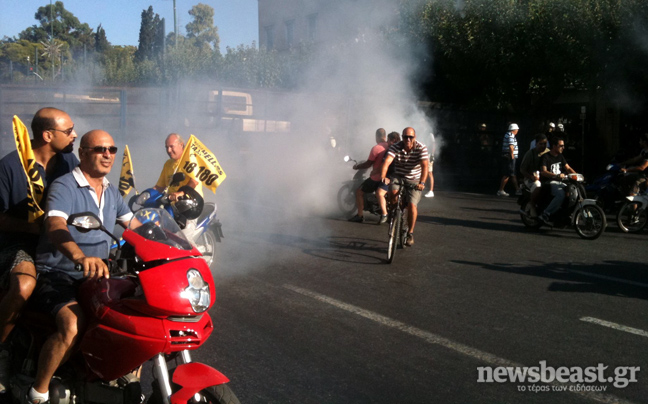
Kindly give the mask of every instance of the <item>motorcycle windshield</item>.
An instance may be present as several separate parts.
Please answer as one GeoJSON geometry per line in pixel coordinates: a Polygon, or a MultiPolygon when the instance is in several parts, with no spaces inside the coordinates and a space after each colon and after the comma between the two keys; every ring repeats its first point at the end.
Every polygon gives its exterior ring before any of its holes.
{"type": "Polygon", "coordinates": [[[165,210],[156,208],[146,208],[136,211],[128,229],[149,240],[164,244],[183,250],[190,250],[194,247],[187,239],[173,218],[165,210]]]}

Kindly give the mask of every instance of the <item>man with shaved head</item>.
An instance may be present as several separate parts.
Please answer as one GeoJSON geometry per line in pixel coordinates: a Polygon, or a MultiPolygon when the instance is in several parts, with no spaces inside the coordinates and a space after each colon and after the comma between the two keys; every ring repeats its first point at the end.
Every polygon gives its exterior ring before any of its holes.
{"type": "MultiPolygon", "coordinates": [[[[29,185],[26,174],[17,151],[12,151],[0,161],[0,247],[0,287],[7,292],[0,303],[0,392],[5,392],[8,375],[8,351],[4,344],[15,323],[22,308],[32,293],[36,284],[36,272],[33,257],[41,230],[42,219],[28,223],[29,201],[28,197],[29,185]]],[[[41,208],[44,208],[49,184],[59,177],[70,172],[78,164],[78,160],[72,152],[76,134],[73,121],[68,114],[58,109],[49,107],[40,109],[33,117],[31,125],[33,138],[30,143],[36,162],[35,167],[44,187],[41,208]]]]}
{"type": "Polygon", "coordinates": [[[36,261],[39,277],[37,287],[33,298],[36,308],[53,316],[57,325],[57,330],[45,343],[39,359],[36,378],[25,399],[28,403],[41,404],[49,400],[49,382],[57,368],[69,355],[84,325],[84,315],[76,300],[76,290],[84,277],[109,277],[108,268],[102,260],[108,258],[112,238],[100,231],[81,233],[76,228],[67,225],[67,219],[72,214],[90,211],[98,216],[107,230],[112,234],[116,221],[126,228],[133,215],[116,188],[105,177],[110,172],[118,149],[109,133],[101,130],[92,130],[82,137],[79,149],[80,165],[71,172],[57,179],[51,186],[47,201],[45,225],[46,232],[41,238],[37,248],[36,261]],[[82,273],[73,268],[78,264],[84,269],[82,273]]]}
{"type": "MultiPolygon", "coordinates": [[[[160,192],[163,192],[170,184],[172,176],[177,172],[180,159],[183,153],[185,144],[183,139],[178,133],[170,133],[165,140],[165,149],[170,159],[165,162],[159,178],[154,188],[160,192]]],[[[181,183],[174,187],[175,190],[187,184],[203,196],[202,188],[202,184],[190,177],[186,177],[181,183]]],[[[184,193],[180,191],[176,192],[172,192],[169,196],[169,201],[176,201],[178,197],[182,196],[184,193]]]]}

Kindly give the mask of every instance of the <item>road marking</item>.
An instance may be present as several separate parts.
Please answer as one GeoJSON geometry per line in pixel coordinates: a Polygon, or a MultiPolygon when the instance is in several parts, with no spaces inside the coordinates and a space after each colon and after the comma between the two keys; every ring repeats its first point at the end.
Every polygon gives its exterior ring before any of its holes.
{"type": "MultiPolygon", "coordinates": [[[[358,315],[383,325],[394,328],[411,335],[422,339],[431,344],[438,345],[487,363],[495,366],[514,367],[523,367],[523,365],[448,339],[379,314],[335,299],[312,291],[288,284],[282,286],[297,293],[331,305],[341,309],[358,315]]],[[[570,392],[601,403],[613,404],[632,404],[632,402],[607,394],[603,394],[596,392],[570,391],[570,392]]],[[[549,383],[550,385],[559,386],[570,385],[556,382],[549,383]]]]}
{"type": "Polygon", "coordinates": [[[578,270],[574,270],[566,268],[565,267],[565,271],[571,272],[583,275],[612,281],[641,287],[648,288],[648,284],[644,283],[616,278],[603,275],[594,274],[587,272],[578,270]]]}
{"type": "Polygon", "coordinates": [[[648,332],[640,329],[630,327],[615,323],[591,317],[584,317],[579,319],[582,321],[589,322],[614,329],[638,335],[645,337],[648,337],[648,332]]]}

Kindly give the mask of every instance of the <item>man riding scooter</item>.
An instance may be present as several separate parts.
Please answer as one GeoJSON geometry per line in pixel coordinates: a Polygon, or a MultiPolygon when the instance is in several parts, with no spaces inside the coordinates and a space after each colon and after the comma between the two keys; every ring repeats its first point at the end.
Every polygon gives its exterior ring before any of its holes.
{"type": "Polygon", "coordinates": [[[553,197],[552,200],[540,217],[541,220],[550,226],[554,226],[549,217],[560,208],[565,198],[565,190],[567,185],[560,181],[565,177],[565,173],[575,173],[575,171],[570,167],[562,153],[563,153],[565,146],[564,140],[559,138],[552,138],[550,151],[543,156],[542,161],[541,171],[540,175],[543,183],[549,183],[553,197]]]}

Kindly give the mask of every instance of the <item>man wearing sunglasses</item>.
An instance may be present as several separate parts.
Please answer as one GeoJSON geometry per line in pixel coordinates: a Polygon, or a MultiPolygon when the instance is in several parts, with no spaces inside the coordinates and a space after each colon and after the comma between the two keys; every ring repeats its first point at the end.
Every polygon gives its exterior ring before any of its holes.
{"type": "Polygon", "coordinates": [[[389,193],[390,201],[394,201],[401,185],[399,183],[405,182],[415,186],[415,189],[409,188],[406,191],[409,197],[409,203],[407,208],[408,214],[408,226],[409,230],[405,243],[406,246],[411,246],[415,243],[413,234],[417,218],[417,205],[421,198],[422,191],[424,187],[428,173],[429,156],[427,147],[416,140],[416,134],[414,128],[408,127],[402,131],[402,141],[394,144],[388,149],[382,168],[381,176],[381,180],[385,181],[390,164],[394,161],[394,176],[396,181],[389,180],[391,183],[389,193]]]}
{"type": "Polygon", "coordinates": [[[39,276],[37,287],[33,297],[34,305],[38,310],[55,318],[57,330],[45,343],[38,362],[36,378],[23,401],[33,404],[47,403],[49,399],[49,381],[58,367],[70,353],[84,324],[84,315],[76,300],[77,289],[83,278],[109,278],[108,268],[102,260],[108,258],[112,240],[106,233],[99,231],[82,233],[66,223],[69,215],[89,211],[97,214],[108,232],[112,233],[116,222],[126,227],[133,215],[116,187],[105,178],[111,170],[118,150],[110,134],[101,130],[92,130],[82,137],[79,149],[80,164],[72,172],[61,177],[52,184],[48,197],[45,224],[46,233],[41,236],[37,249],[36,260],[39,276]],[[83,272],[74,270],[76,264],[81,265],[83,272]]]}
{"type": "Polygon", "coordinates": [[[549,152],[547,145],[547,136],[542,133],[535,135],[533,148],[525,153],[520,167],[520,171],[524,178],[524,183],[530,192],[530,199],[524,211],[529,213],[530,217],[537,217],[537,213],[535,208],[537,200],[541,190],[541,185],[539,173],[542,167],[542,159],[544,155],[549,152]]]}
{"type": "MultiPolygon", "coordinates": [[[[28,200],[29,184],[17,151],[13,151],[0,160],[0,246],[0,287],[7,292],[0,303],[0,392],[5,392],[8,375],[8,350],[3,346],[22,308],[32,293],[36,284],[36,271],[33,258],[43,219],[28,223],[28,200]]],[[[40,208],[44,208],[49,184],[59,177],[70,172],[78,164],[78,160],[72,152],[76,135],[73,122],[68,114],[61,110],[49,107],[38,110],[31,121],[32,136],[31,145],[36,161],[36,168],[44,186],[44,192],[40,208]]]]}
{"type": "Polygon", "coordinates": [[[544,183],[549,183],[551,187],[551,192],[554,197],[540,217],[541,220],[550,226],[554,225],[550,220],[550,216],[561,208],[565,195],[566,184],[560,181],[565,177],[565,173],[576,173],[568,164],[563,154],[565,144],[562,138],[555,137],[551,139],[551,150],[543,156],[542,161],[541,171],[540,175],[544,183]]]}

